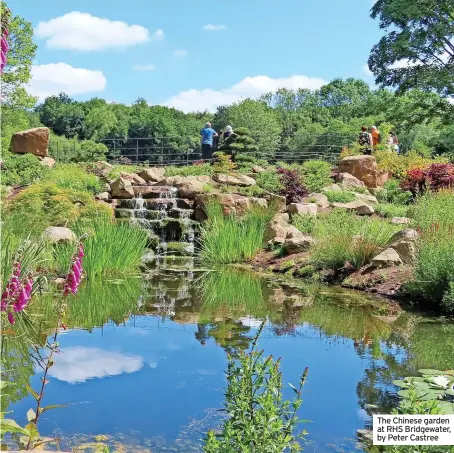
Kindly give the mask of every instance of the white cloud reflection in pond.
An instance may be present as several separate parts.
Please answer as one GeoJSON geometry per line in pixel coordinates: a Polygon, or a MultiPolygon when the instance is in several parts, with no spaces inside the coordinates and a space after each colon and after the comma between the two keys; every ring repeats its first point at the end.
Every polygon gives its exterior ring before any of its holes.
{"type": "Polygon", "coordinates": [[[115,376],[125,373],[129,374],[140,370],[143,366],[143,358],[140,356],[131,356],[116,352],[107,351],[99,348],[75,347],[71,347],[62,349],[54,365],[49,372],[52,377],[70,384],[81,383],[93,378],[102,378],[108,376],[115,376]]]}

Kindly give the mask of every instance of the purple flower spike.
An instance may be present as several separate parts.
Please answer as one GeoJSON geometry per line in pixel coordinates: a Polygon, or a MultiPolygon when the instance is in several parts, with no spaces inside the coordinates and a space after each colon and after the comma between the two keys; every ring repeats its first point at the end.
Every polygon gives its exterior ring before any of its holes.
{"type": "Polygon", "coordinates": [[[9,323],[13,325],[14,323],[15,325],[15,320],[13,315],[10,311],[7,316],[9,323]]]}

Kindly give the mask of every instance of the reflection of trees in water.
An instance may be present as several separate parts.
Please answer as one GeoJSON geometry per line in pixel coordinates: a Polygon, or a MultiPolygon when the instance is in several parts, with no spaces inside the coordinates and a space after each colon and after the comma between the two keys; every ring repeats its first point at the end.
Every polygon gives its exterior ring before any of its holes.
{"type": "Polygon", "coordinates": [[[235,356],[239,351],[248,349],[253,338],[253,335],[247,335],[251,331],[250,327],[244,326],[241,322],[230,319],[225,319],[227,320],[211,323],[208,331],[208,335],[213,338],[216,342],[219,345],[228,353],[235,356]]]}

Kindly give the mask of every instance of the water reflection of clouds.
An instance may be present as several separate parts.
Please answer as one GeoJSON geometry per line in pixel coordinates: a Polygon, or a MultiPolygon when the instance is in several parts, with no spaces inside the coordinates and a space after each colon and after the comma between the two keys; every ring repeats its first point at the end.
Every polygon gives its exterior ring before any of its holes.
{"type": "Polygon", "coordinates": [[[140,356],[130,356],[116,352],[112,352],[97,348],[75,347],[68,347],[70,348],[62,349],[49,373],[54,378],[71,384],[84,382],[89,379],[94,378],[102,378],[108,376],[113,376],[125,373],[133,373],[139,370],[143,367],[143,358],[140,356]]]}
{"type": "Polygon", "coordinates": [[[263,320],[257,319],[251,316],[249,316],[240,318],[239,319],[243,326],[253,328],[259,328],[263,322],[263,320]]]}

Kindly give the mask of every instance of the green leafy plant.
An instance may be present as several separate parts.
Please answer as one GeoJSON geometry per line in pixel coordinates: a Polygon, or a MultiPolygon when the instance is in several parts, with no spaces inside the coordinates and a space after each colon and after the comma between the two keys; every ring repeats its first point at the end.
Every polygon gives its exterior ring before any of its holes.
{"type": "Polygon", "coordinates": [[[90,193],[61,188],[56,183],[48,182],[40,182],[25,189],[5,205],[5,212],[7,216],[7,223],[14,223],[21,232],[30,232],[35,235],[39,235],[47,226],[72,226],[77,221],[89,221],[99,216],[112,217],[112,208],[106,204],[96,202],[90,193]]]}
{"type": "Polygon", "coordinates": [[[101,191],[102,185],[98,177],[92,174],[87,173],[82,167],[76,164],[58,164],[44,177],[44,181],[55,183],[58,187],[95,194],[101,191]]]}
{"type": "Polygon", "coordinates": [[[328,185],[332,182],[331,177],[331,173],[332,165],[326,161],[320,160],[310,160],[305,162],[301,166],[301,172],[304,184],[310,192],[316,192],[320,191],[323,187],[328,185]]]}
{"type": "Polygon", "coordinates": [[[306,233],[311,234],[314,230],[317,222],[316,217],[315,217],[311,215],[303,214],[293,215],[291,222],[297,229],[303,233],[306,233]]]}
{"type": "Polygon", "coordinates": [[[273,360],[272,356],[264,357],[264,352],[256,349],[258,339],[263,329],[263,323],[254,341],[250,352],[240,351],[237,363],[230,355],[227,370],[227,389],[225,393],[225,411],[228,417],[222,425],[219,433],[209,431],[205,440],[204,451],[209,453],[263,452],[276,453],[286,451],[297,452],[302,450],[298,440],[304,438],[306,431],[295,434],[295,428],[299,420],[296,414],[302,403],[302,390],[306,380],[308,372],[307,367],[302,375],[298,388],[290,385],[295,393],[295,398],[291,401],[284,400],[282,374],[279,370],[280,361],[273,360]]]}
{"type": "Polygon", "coordinates": [[[213,172],[212,166],[208,163],[197,164],[199,165],[177,166],[165,166],[165,176],[193,176],[206,175],[211,176],[213,172]]]}
{"type": "Polygon", "coordinates": [[[389,203],[403,205],[407,205],[410,201],[412,197],[411,192],[400,189],[400,181],[396,179],[391,179],[386,181],[383,188],[379,189],[375,194],[377,200],[381,203],[389,203]]]}
{"type": "Polygon", "coordinates": [[[255,176],[256,182],[259,187],[267,191],[272,193],[279,194],[283,188],[283,184],[281,183],[279,175],[274,167],[272,169],[259,173],[255,176]]]}
{"type": "MultiPolygon", "coordinates": [[[[439,410],[438,414],[454,414],[454,371],[442,371],[430,369],[418,370],[422,377],[406,377],[402,380],[396,380],[392,382],[400,388],[398,395],[405,400],[413,399],[415,401],[421,402],[436,401],[439,410]]],[[[413,412],[404,412],[408,414],[413,412]]]]}
{"type": "Polygon", "coordinates": [[[317,240],[312,250],[311,259],[314,265],[337,271],[347,263],[355,268],[359,268],[368,262],[386,246],[391,238],[401,227],[391,224],[384,220],[376,218],[359,218],[342,210],[334,210],[332,213],[318,216],[314,231],[314,235],[317,240]]]}
{"type": "Polygon", "coordinates": [[[3,155],[2,161],[1,174],[2,184],[11,186],[18,185],[22,186],[30,184],[37,181],[50,172],[49,167],[41,165],[41,164],[37,157],[31,154],[14,154],[7,152],[3,155]]]}
{"type": "Polygon", "coordinates": [[[356,200],[356,196],[352,192],[346,191],[340,191],[326,190],[324,192],[330,203],[338,202],[339,203],[346,203],[351,202],[356,200]]]}
{"type": "Polygon", "coordinates": [[[389,218],[396,217],[406,217],[408,212],[408,207],[403,205],[398,205],[390,203],[381,203],[377,205],[374,205],[374,209],[377,214],[383,217],[389,218]]]}
{"type": "Polygon", "coordinates": [[[213,173],[217,173],[228,174],[232,172],[236,169],[236,165],[232,161],[232,156],[228,155],[221,152],[217,152],[212,155],[217,158],[212,166],[213,173]]]}

